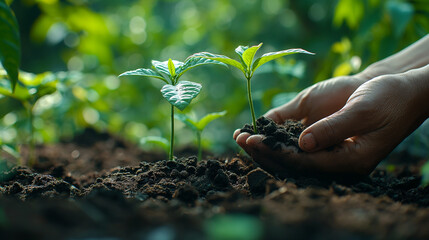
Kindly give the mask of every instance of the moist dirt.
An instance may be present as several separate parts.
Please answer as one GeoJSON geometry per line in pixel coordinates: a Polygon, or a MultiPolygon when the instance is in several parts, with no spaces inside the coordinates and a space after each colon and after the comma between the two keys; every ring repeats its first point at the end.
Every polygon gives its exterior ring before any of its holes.
{"type": "MultiPolygon", "coordinates": [[[[265,171],[250,159],[244,156],[206,157],[200,162],[194,156],[180,158],[168,162],[162,154],[142,151],[137,147],[109,134],[88,130],[71,140],[53,145],[38,146],[36,150],[37,164],[31,168],[25,167],[15,167],[3,171],[0,175],[0,239],[429,239],[429,187],[420,186],[419,170],[423,161],[416,159],[408,162],[407,156],[401,156],[407,164],[400,164],[397,160],[380,165],[370,176],[356,180],[344,182],[309,177],[279,178],[265,171]]],[[[259,132],[297,132],[302,131],[302,126],[294,122],[291,127],[271,129],[263,128],[259,132]]],[[[288,136],[289,141],[296,145],[297,137],[288,136]]],[[[272,147],[285,138],[278,137],[272,147]]]]}
{"type": "MultiPolygon", "coordinates": [[[[257,133],[265,136],[263,143],[267,145],[274,150],[280,149],[283,144],[287,146],[292,146],[296,147],[299,151],[303,151],[299,147],[298,140],[301,133],[305,128],[305,127],[301,122],[293,120],[287,120],[282,124],[277,124],[272,119],[266,118],[262,116],[256,120],[256,125],[257,133]]],[[[241,130],[241,132],[246,132],[252,134],[256,134],[254,130],[253,125],[245,124],[241,130]]]]}

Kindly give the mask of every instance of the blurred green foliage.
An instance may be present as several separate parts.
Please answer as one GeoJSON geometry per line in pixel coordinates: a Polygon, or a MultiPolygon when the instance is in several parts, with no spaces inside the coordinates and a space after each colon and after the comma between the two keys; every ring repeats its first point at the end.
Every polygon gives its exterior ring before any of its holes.
{"type": "Polygon", "coordinates": [[[10,4],[4,0],[0,0],[0,30],[1,34],[0,43],[0,65],[4,68],[7,73],[13,89],[14,89],[18,80],[18,75],[20,59],[20,40],[17,21],[13,13],[8,4],[10,4]]]}
{"type": "MultiPolygon", "coordinates": [[[[116,75],[127,70],[149,66],[152,59],[182,59],[195,52],[207,51],[230,54],[238,45],[254,45],[263,41],[266,51],[293,48],[304,48],[317,54],[313,57],[304,59],[299,55],[264,65],[254,77],[253,84],[256,116],[270,109],[274,97],[278,106],[282,98],[275,95],[287,92],[297,92],[314,83],[337,75],[352,74],[363,69],[371,63],[390,55],[417,40],[429,32],[429,6],[426,0],[365,0],[361,1],[345,0],[304,0],[300,1],[284,0],[217,0],[213,1],[193,0],[14,0],[11,5],[20,26],[22,57],[20,69],[37,75],[49,72],[60,79],[57,91],[40,99],[33,109],[34,117],[35,136],[38,142],[53,142],[64,136],[69,136],[88,126],[110,131],[137,142],[143,137],[167,135],[169,130],[168,115],[169,103],[163,100],[159,92],[160,85],[156,80],[142,81],[137,78],[118,79],[116,75]]],[[[206,138],[211,139],[212,150],[222,152],[235,147],[231,136],[234,129],[240,127],[247,122],[249,113],[246,105],[245,90],[237,72],[219,71],[219,67],[203,67],[193,71],[185,80],[197,81],[203,85],[201,94],[185,113],[192,111],[199,115],[227,109],[229,115],[208,126],[206,138]]],[[[5,143],[17,142],[25,115],[25,108],[18,100],[0,95],[0,139],[5,143]]],[[[191,131],[178,121],[179,144],[185,145],[194,141],[191,131]]]]}

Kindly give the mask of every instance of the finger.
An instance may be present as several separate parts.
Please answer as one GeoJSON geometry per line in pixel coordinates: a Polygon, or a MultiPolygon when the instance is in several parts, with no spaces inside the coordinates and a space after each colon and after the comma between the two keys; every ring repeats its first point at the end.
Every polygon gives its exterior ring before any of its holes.
{"type": "Polygon", "coordinates": [[[241,132],[241,129],[236,129],[233,134],[233,139],[236,140],[238,136],[241,132]]]}
{"type": "Polygon", "coordinates": [[[262,144],[253,144],[249,154],[255,161],[275,172],[288,171],[295,171],[303,173],[319,173],[345,175],[343,174],[362,175],[368,175],[376,166],[379,160],[375,159],[365,158],[359,152],[362,143],[358,143],[350,139],[335,147],[332,151],[321,151],[313,153],[309,153],[297,152],[288,147],[284,148],[280,151],[274,151],[270,149],[262,144]]]}
{"type": "Polygon", "coordinates": [[[363,143],[351,139],[347,139],[330,151],[320,151],[313,153],[296,154],[291,158],[300,159],[301,165],[301,169],[331,174],[338,174],[345,175],[349,174],[358,175],[367,175],[375,168],[379,161],[379,160],[372,156],[368,156],[364,151],[362,154],[361,150],[367,148],[367,146],[362,146],[363,143]]]}
{"type": "Polygon", "coordinates": [[[346,139],[360,133],[363,133],[371,127],[371,116],[368,116],[368,112],[365,112],[365,109],[360,106],[346,106],[343,109],[333,114],[314,123],[302,132],[299,139],[299,145],[304,151],[313,152],[341,143],[346,139]]]}
{"type": "Polygon", "coordinates": [[[262,142],[264,136],[258,135],[253,135],[246,140],[247,145],[249,150],[248,154],[263,168],[271,172],[276,173],[287,171],[282,164],[278,162],[277,157],[275,152],[262,142]]]}
{"type": "Polygon", "coordinates": [[[246,143],[247,137],[248,139],[251,135],[250,133],[244,132],[242,133],[241,133],[237,136],[236,141],[238,145],[250,155],[249,152],[249,148],[246,143]]]}

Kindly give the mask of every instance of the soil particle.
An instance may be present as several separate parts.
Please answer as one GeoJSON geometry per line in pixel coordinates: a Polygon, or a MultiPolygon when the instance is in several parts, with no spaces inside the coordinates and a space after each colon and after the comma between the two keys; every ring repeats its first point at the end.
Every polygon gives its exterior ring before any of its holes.
{"type": "Polygon", "coordinates": [[[272,179],[274,179],[274,177],[265,171],[260,168],[256,168],[248,173],[246,177],[247,179],[247,183],[252,194],[256,196],[264,195],[266,190],[266,186],[267,180],[272,179]]]}
{"type": "Polygon", "coordinates": [[[218,188],[221,189],[225,189],[229,187],[230,185],[229,179],[228,177],[222,169],[218,169],[217,173],[213,180],[213,184],[218,188]]]}
{"type": "Polygon", "coordinates": [[[198,191],[192,186],[188,184],[184,184],[184,185],[179,187],[175,192],[172,197],[180,200],[188,204],[193,205],[198,198],[199,196],[198,191]]]}
{"type": "MultiPolygon", "coordinates": [[[[299,151],[303,151],[299,147],[298,140],[301,133],[305,128],[305,127],[301,122],[293,120],[287,120],[282,124],[276,124],[273,120],[263,117],[257,119],[256,123],[258,134],[264,135],[263,143],[265,144],[274,150],[278,150],[283,146],[292,146],[296,147],[299,151]]],[[[253,127],[253,125],[245,124],[241,130],[241,132],[247,132],[251,134],[255,134],[253,127]]]]}

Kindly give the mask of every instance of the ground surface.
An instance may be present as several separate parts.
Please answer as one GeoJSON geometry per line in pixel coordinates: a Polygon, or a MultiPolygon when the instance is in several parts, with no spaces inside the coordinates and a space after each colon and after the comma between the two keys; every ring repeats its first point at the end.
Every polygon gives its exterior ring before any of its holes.
{"type": "Polygon", "coordinates": [[[194,157],[178,159],[174,161],[165,161],[161,155],[141,151],[136,147],[108,134],[100,134],[93,131],[87,131],[72,141],[37,148],[38,163],[32,168],[16,167],[0,175],[0,239],[306,239],[429,239],[429,187],[420,187],[419,167],[422,163],[413,160],[406,165],[393,162],[389,163],[389,172],[380,167],[369,177],[352,182],[340,182],[331,180],[302,177],[280,179],[259,168],[251,160],[241,156],[232,156],[217,158],[207,157],[199,163],[194,157]]]}

